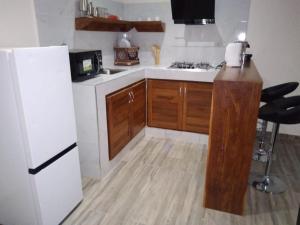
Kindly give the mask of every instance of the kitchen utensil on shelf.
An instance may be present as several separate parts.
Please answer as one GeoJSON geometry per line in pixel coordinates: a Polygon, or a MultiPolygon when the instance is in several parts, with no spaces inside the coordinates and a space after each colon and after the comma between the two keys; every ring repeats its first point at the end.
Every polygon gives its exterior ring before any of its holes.
{"type": "Polygon", "coordinates": [[[118,16],[114,15],[110,15],[106,18],[113,20],[118,20],[120,18],[118,16]]]}
{"type": "Polygon", "coordinates": [[[98,16],[101,17],[105,18],[104,17],[104,8],[102,7],[97,7],[98,12],[98,16]]]}
{"type": "Polygon", "coordinates": [[[79,5],[80,9],[80,12],[81,16],[86,16],[88,9],[88,0],[80,0],[80,7],[79,5]]]}
{"type": "Polygon", "coordinates": [[[99,16],[98,7],[93,7],[93,15],[94,17],[98,17],[99,16]]]}
{"type": "Polygon", "coordinates": [[[92,16],[93,12],[93,6],[92,2],[89,2],[88,5],[87,12],[87,16],[92,16]]]}
{"type": "Polygon", "coordinates": [[[152,48],[153,56],[154,54],[155,65],[159,65],[160,63],[160,53],[161,49],[160,46],[156,45],[153,45],[152,48]]]}
{"type": "Polygon", "coordinates": [[[106,18],[108,17],[109,13],[108,14],[108,9],[107,8],[103,8],[103,17],[106,18]]]}

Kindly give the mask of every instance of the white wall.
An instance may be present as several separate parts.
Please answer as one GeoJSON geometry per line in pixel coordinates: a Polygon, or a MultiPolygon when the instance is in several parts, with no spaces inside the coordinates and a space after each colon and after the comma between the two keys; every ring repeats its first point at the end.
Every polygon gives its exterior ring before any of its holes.
{"type": "Polygon", "coordinates": [[[134,43],[141,47],[141,60],[148,63],[154,60],[150,51],[151,45],[156,44],[162,46],[161,57],[162,64],[168,65],[172,62],[177,61],[206,61],[216,65],[223,61],[225,50],[224,46],[229,42],[237,40],[236,35],[238,31],[246,31],[250,4],[250,0],[216,0],[215,9],[216,24],[210,25],[194,25],[190,26],[174,24],[171,11],[171,0],[165,0],[157,1],[151,0],[148,1],[142,0],[140,4],[133,0],[124,0],[124,17],[129,20],[145,20],[149,18],[153,20],[156,16],[166,23],[166,33],[145,33],[131,32],[131,37],[134,43]],[[246,21],[245,26],[241,26],[240,21],[246,21]]]}
{"type": "MultiPolygon", "coordinates": [[[[36,14],[38,23],[38,27],[41,46],[58,45],[66,44],[72,49],[101,49],[104,55],[113,55],[113,47],[117,39],[118,34],[115,32],[100,32],[78,31],[75,30],[75,17],[80,17],[79,8],[79,0],[34,0],[36,8],[36,14]]],[[[109,12],[122,16],[123,8],[123,4],[109,0],[93,0],[93,6],[100,6],[108,8],[109,12]]]]}
{"type": "Polygon", "coordinates": [[[39,42],[37,30],[37,25],[35,15],[35,10],[33,0],[1,0],[0,3],[1,7],[0,8],[0,47],[20,47],[39,46],[39,42]]]}
{"type": "MultiPolygon", "coordinates": [[[[254,60],[259,71],[264,80],[264,85],[265,87],[285,82],[294,81],[300,81],[300,72],[299,68],[300,54],[300,0],[252,0],[251,6],[248,33],[248,37],[254,56],[254,60]]],[[[300,135],[300,125],[291,125],[287,126],[282,126],[280,132],[289,134],[300,135]]],[[[300,87],[299,89],[291,95],[300,95],[300,87]]]]}
{"type": "MultiPolygon", "coordinates": [[[[167,24],[167,29],[165,33],[146,33],[130,32],[132,39],[136,45],[141,46],[140,57],[142,63],[153,64],[153,58],[150,51],[151,45],[158,44],[162,46],[162,63],[168,65],[175,60],[206,61],[215,64],[220,63],[224,58],[224,44],[234,39],[232,34],[236,31],[241,20],[248,20],[249,6],[250,0],[216,0],[216,25],[196,26],[174,25],[172,18],[170,0],[117,0],[113,1],[109,0],[93,0],[94,5],[108,8],[109,12],[117,15],[129,20],[147,19],[149,16],[153,19],[157,16],[167,24]]],[[[102,49],[104,56],[104,64],[112,64],[113,58],[113,48],[120,34],[113,32],[101,32],[75,31],[74,26],[74,17],[79,15],[79,0],[34,0],[36,7],[41,46],[67,44],[70,48],[85,49],[102,49]]]]}
{"type": "Polygon", "coordinates": [[[75,7],[76,4],[74,0],[34,0],[36,11],[36,15],[37,19],[40,42],[41,46],[59,45],[63,44],[67,44],[72,47],[74,43],[74,29],[75,7]]]}

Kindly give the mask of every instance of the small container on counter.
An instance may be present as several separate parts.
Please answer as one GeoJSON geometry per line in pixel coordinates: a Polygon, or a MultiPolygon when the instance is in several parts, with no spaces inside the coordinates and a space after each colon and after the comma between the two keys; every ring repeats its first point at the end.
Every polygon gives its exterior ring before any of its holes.
{"type": "Polygon", "coordinates": [[[138,55],[139,47],[135,47],[133,46],[129,48],[124,48],[116,47],[114,48],[115,54],[115,65],[119,65],[128,66],[135,65],[140,63],[138,55]]]}

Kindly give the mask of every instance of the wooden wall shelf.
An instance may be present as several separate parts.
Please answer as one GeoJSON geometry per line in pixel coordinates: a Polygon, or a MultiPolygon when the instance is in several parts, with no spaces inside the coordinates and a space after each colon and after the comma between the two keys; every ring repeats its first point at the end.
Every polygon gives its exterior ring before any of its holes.
{"type": "Polygon", "coordinates": [[[95,31],[100,31],[121,32],[127,32],[134,28],[139,32],[164,32],[165,30],[165,23],[164,23],[160,21],[135,21],[113,20],[104,18],[94,17],[78,17],[80,18],[75,18],[75,26],[76,30],[95,31]]]}
{"type": "Polygon", "coordinates": [[[113,31],[117,32],[119,31],[123,32],[127,32],[132,29],[132,25],[129,22],[120,20],[113,20],[104,18],[90,17],[80,17],[75,19],[75,26],[76,30],[95,31],[113,31]]]}
{"type": "Polygon", "coordinates": [[[164,23],[160,21],[133,21],[131,23],[135,29],[139,32],[164,32],[165,30],[165,23],[164,23]]]}

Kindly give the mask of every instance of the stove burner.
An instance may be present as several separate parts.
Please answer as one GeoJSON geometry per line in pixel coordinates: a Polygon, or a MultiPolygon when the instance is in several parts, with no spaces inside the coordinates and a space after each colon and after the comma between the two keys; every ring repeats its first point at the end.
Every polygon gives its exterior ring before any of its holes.
{"type": "Polygon", "coordinates": [[[196,63],[196,68],[202,69],[206,69],[207,70],[213,68],[209,63],[206,63],[202,62],[197,64],[196,63]]]}
{"type": "Polygon", "coordinates": [[[202,62],[198,63],[186,62],[174,62],[170,67],[170,68],[183,69],[203,69],[208,70],[214,68],[214,67],[209,64],[210,63],[202,62]]]}

